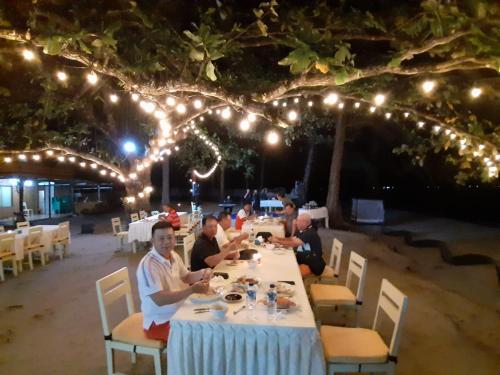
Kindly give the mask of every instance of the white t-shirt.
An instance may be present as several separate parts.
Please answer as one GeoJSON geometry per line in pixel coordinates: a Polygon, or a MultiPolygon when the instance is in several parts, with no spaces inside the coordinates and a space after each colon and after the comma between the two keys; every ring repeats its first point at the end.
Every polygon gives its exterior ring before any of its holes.
{"type": "Polygon", "coordinates": [[[244,209],[240,209],[237,215],[240,219],[243,219],[249,216],[245,210],[244,209]]]}
{"type": "Polygon", "coordinates": [[[219,223],[217,226],[217,232],[215,237],[217,241],[219,248],[220,248],[230,242],[225,232],[219,223]]]}
{"type": "Polygon", "coordinates": [[[174,314],[184,301],[162,306],[158,306],[150,296],[162,290],[175,291],[185,289],[188,285],[181,280],[189,273],[183,262],[179,255],[172,250],[172,261],[167,260],[153,248],[141,259],[136,274],[138,281],[138,288],[141,301],[141,309],[144,315],[143,326],[147,330],[153,322],[158,325],[169,321],[174,314]]]}

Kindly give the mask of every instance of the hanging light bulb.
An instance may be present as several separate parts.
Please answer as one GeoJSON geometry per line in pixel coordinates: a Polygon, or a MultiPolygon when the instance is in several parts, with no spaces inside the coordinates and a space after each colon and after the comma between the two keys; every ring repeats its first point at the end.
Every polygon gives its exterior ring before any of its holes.
{"type": "Polygon", "coordinates": [[[166,104],[171,107],[175,106],[176,102],[175,98],[168,96],[166,100],[166,104]]]}
{"type": "Polygon", "coordinates": [[[171,150],[170,149],[166,149],[165,153],[168,155],[171,155],[171,150]]]}
{"type": "Polygon", "coordinates": [[[139,106],[147,113],[153,113],[154,109],[155,111],[156,106],[153,102],[145,101],[140,101],[139,106]]]}
{"type": "Polygon", "coordinates": [[[385,102],[386,98],[387,97],[383,94],[379,94],[375,95],[375,96],[373,100],[375,105],[376,106],[380,106],[385,102]]]}
{"type": "Polygon", "coordinates": [[[338,100],[338,94],[334,93],[330,93],[324,98],[323,102],[328,105],[334,105],[338,100]]]}
{"type": "Polygon", "coordinates": [[[132,93],[131,95],[131,99],[135,102],[137,102],[139,99],[139,95],[136,93],[132,93]]]}
{"type": "Polygon", "coordinates": [[[40,155],[36,154],[32,156],[32,159],[36,161],[39,161],[41,159],[40,155]]]}
{"type": "Polygon", "coordinates": [[[240,130],[245,132],[249,130],[250,128],[250,122],[246,119],[242,119],[239,124],[240,130]]]}
{"type": "Polygon", "coordinates": [[[160,120],[165,119],[166,115],[164,111],[158,110],[157,109],[154,113],[154,117],[160,120]]]}
{"type": "Polygon", "coordinates": [[[314,106],[313,105],[313,102],[312,101],[308,101],[307,105],[310,107],[314,106]]]}
{"type": "Polygon", "coordinates": [[[74,163],[76,159],[75,158],[74,156],[71,156],[67,159],[72,163],[74,163]]]}
{"type": "Polygon", "coordinates": [[[110,175],[112,177],[116,177],[116,173],[115,172],[111,172],[110,175]]]}
{"type": "Polygon", "coordinates": [[[470,90],[470,94],[473,99],[478,98],[482,93],[482,89],[478,87],[474,87],[470,90]]]}
{"type": "Polygon", "coordinates": [[[84,168],[85,166],[86,168],[86,163],[85,162],[81,162],[79,163],[80,167],[84,168]]]}
{"type": "Polygon", "coordinates": [[[137,174],[135,173],[130,173],[129,175],[129,179],[130,178],[134,180],[137,179],[137,174]]]}
{"type": "Polygon", "coordinates": [[[374,106],[370,106],[369,111],[371,112],[369,113],[374,113],[376,109],[376,107],[374,106]]]}
{"type": "Polygon", "coordinates": [[[354,106],[357,110],[360,106],[360,103],[358,102],[357,101],[354,105],[354,106]]]}
{"type": "Polygon", "coordinates": [[[277,132],[275,131],[269,131],[267,134],[266,139],[269,144],[273,145],[277,144],[279,140],[279,136],[277,132]]]}
{"type": "Polygon", "coordinates": [[[200,118],[201,123],[202,122],[204,121],[204,117],[202,115],[200,118]]]}
{"type": "Polygon", "coordinates": [[[119,99],[117,95],[115,94],[111,94],[109,97],[110,101],[113,103],[117,103],[119,99]]]}
{"type": "Polygon", "coordinates": [[[144,189],[145,192],[149,194],[150,193],[154,190],[152,186],[146,186],[144,189]]]}
{"type": "Polygon", "coordinates": [[[90,163],[90,167],[93,169],[97,169],[97,164],[96,163],[92,163],[91,165],[90,163]]]}
{"type": "Polygon", "coordinates": [[[105,170],[101,170],[100,173],[102,175],[107,175],[107,171],[105,170]]]}
{"type": "Polygon", "coordinates": [[[249,113],[247,117],[247,120],[251,123],[255,122],[257,120],[257,116],[253,113],[249,113]]]}
{"type": "Polygon", "coordinates": [[[93,72],[89,72],[86,77],[88,82],[92,85],[95,85],[97,83],[98,79],[98,77],[95,72],[91,71],[93,72]]]}
{"type": "Polygon", "coordinates": [[[12,162],[12,158],[10,157],[5,157],[4,160],[5,163],[11,163],[12,162]]]}
{"type": "Polygon", "coordinates": [[[210,108],[207,112],[210,116],[213,112],[210,108]]]}
{"type": "Polygon", "coordinates": [[[201,100],[200,99],[196,99],[193,104],[196,109],[201,109],[203,106],[203,104],[201,100]]]}
{"type": "Polygon", "coordinates": [[[404,112],[404,117],[407,118],[409,117],[409,112],[404,112]]]}
{"type": "Polygon", "coordinates": [[[273,104],[272,102],[273,106],[275,106],[275,107],[279,105],[279,103],[276,99],[274,102],[273,100],[273,104]]]}
{"type": "Polygon", "coordinates": [[[23,58],[27,61],[31,61],[34,60],[35,56],[34,52],[28,49],[24,49],[22,52],[22,54],[23,58]]]}
{"type": "Polygon", "coordinates": [[[225,107],[221,112],[221,115],[223,119],[229,119],[231,116],[231,109],[229,107],[225,107]]]}
{"type": "Polygon", "coordinates": [[[299,98],[297,97],[295,98],[294,99],[294,103],[299,103],[299,98]]]}
{"type": "Polygon", "coordinates": [[[54,153],[54,151],[52,150],[47,150],[46,153],[48,156],[52,156],[54,153]]]}
{"type": "Polygon", "coordinates": [[[282,103],[283,108],[284,107],[287,107],[287,102],[286,101],[282,103]]]}
{"type": "Polygon", "coordinates": [[[435,88],[436,86],[436,82],[432,80],[427,80],[422,83],[421,87],[424,92],[424,93],[428,94],[432,92],[435,88]]]}
{"type": "Polygon", "coordinates": [[[451,133],[453,134],[450,134],[450,139],[453,140],[455,139],[457,135],[455,133],[451,133]]]}
{"type": "Polygon", "coordinates": [[[418,121],[417,124],[418,128],[423,128],[425,124],[426,123],[422,121],[418,121]]]}
{"type": "Polygon", "coordinates": [[[22,161],[26,161],[27,159],[26,155],[24,154],[19,154],[18,157],[18,159],[22,161]]]}
{"type": "Polygon", "coordinates": [[[56,74],[57,79],[63,82],[67,80],[68,78],[67,74],[66,73],[62,71],[58,71],[56,74]]]}
{"type": "Polygon", "coordinates": [[[177,113],[182,114],[186,113],[186,107],[183,103],[179,103],[176,107],[176,109],[177,113]]]}
{"type": "Polygon", "coordinates": [[[57,157],[57,160],[60,162],[64,162],[65,160],[64,156],[61,155],[57,157]]]}
{"type": "Polygon", "coordinates": [[[338,108],[341,110],[344,108],[344,104],[345,103],[341,102],[338,104],[338,108]]]}
{"type": "Polygon", "coordinates": [[[174,147],[175,151],[179,151],[179,146],[176,146],[174,147]]]}
{"type": "Polygon", "coordinates": [[[388,112],[386,113],[385,114],[386,119],[390,119],[392,115],[393,114],[388,112]]]}
{"type": "Polygon", "coordinates": [[[290,121],[296,121],[298,117],[298,115],[296,111],[292,110],[290,111],[289,111],[287,116],[290,121]]]}
{"type": "Polygon", "coordinates": [[[441,128],[439,125],[435,125],[433,128],[433,129],[435,133],[439,133],[441,128]]]}

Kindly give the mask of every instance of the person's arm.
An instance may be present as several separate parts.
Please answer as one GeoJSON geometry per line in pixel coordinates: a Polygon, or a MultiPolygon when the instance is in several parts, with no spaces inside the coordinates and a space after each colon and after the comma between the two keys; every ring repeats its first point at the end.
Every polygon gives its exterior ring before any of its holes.
{"type": "Polygon", "coordinates": [[[182,279],[182,281],[188,284],[193,284],[199,281],[204,280],[206,280],[205,281],[210,279],[212,275],[212,270],[209,268],[205,268],[194,272],[187,272],[185,276],[182,279]]]}
{"type": "Polygon", "coordinates": [[[297,237],[282,238],[273,236],[272,238],[271,236],[271,242],[273,243],[277,243],[283,246],[290,247],[296,247],[300,246],[304,244],[304,242],[297,237]]]}
{"type": "Polygon", "coordinates": [[[205,293],[208,291],[209,285],[208,281],[201,280],[197,282],[190,286],[184,289],[176,291],[172,291],[162,290],[151,295],[150,296],[153,301],[156,305],[161,306],[172,304],[179,302],[190,296],[193,293],[205,293]]]}
{"type": "Polygon", "coordinates": [[[218,264],[228,255],[231,250],[225,249],[223,248],[219,253],[209,256],[204,259],[204,261],[208,266],[212,268],[216,266],[218,264]]]}

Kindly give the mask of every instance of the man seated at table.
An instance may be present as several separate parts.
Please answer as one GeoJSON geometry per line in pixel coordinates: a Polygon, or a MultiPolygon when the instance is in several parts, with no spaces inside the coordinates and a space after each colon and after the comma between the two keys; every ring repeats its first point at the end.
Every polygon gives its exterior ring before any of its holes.
{"type": "Polygon", "coordinates": [[[216,239],[217,227],[218,223],[216,217],[209,215],[202,218],[202,233],[196,241],[191,252],[191,270],[195,271],[209,267],[213,268],[224,259],[239,259],[239,252],[230,253],[235,250],[230,246],[220,249],[216,239]]]}
{"type": "Polygon", "coordinates": [[[244,222],[248,220],[253,219],[252,210],[252,206],[251,202],[245,202],[242,209],[240,209],[238,213],[237,213],[235,226],[236,230],[241,230],[244,222]]]}
{"type": "Polygon", "coordinates": [[[296,205],[290,202],[285,205],[283,212],[283,219],[282,221],[285,227],[285,237],[290,237],[294,235],[296,227],[297,211],[295,206],[296,205]]]}
{"type": "Polygon", "coordinates": [[[319,275],[323,273],[326,264],[322,256],[322,247],[321,240],[316,230],[312,225],[311,218],[308,214],[301,214],[297,217],[296,224],[298,232],[293,237],[285,238],[271,237],[271,242],[285,246],[294,248],[302,277],[304,277],[312,274],[319,275]]]}
{"type": "Polygon", "coordinates": [[[241,242],[249,237],[248,233],[242,233],[231,228],[231,214],[225,211],[219,213],[218,220],[217,231],[215,236],[220,249],[225,249],[226,247],[230,247],[234,250],[241,246],[241,242]],[[231,240],[228,238],[228,234],[233,234],[234,236],[231,240]]]}
{"type": "Polygon", "coordinates": [[[163,203],[163,210],[169,215],[167,216],[160,216],[161,220],[163,220],[169,222],[172,226],[175,232],[179,230],[181,226],[181,222],[180,218],[177,213],[173,204],[169,203],[165,203],[164,205],[163,203]]]}
{"type": "Polygon", "coordinates": [[[172,225],[165,221],[159,221],[152,226],[152,249],[141,259],[136,272],[139,293],[143,315],[143,328],[147,338],[167,341],[170,329],[170,320],[184,300],[193,293],[206,293],[209,288],[209,280],[213,272],[208,268],[202,269],[196,272],[191,272],[187,270],[181,258],[174,250],[176,240],[172,225]]]}

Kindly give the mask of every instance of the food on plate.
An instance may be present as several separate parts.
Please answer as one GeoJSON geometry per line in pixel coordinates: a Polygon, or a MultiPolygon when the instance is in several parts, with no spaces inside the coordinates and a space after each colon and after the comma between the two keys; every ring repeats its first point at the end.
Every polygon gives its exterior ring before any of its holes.
{"type": "Polygon", "coordinates": [[[278,282],[276,285],[277,293],[280,294],[289,295],[293,295],[294,291],[294,288],[290,285],[286,283],[278,282]]]}
{"type": "MultiPolygon", "coordinates": [[[[277,308],[280,309],[289,309],[296,306],[296,304],[294,301],[287,297],[283,296],[278,296],[277,301],[277,308]]],[[[264,299],[259,302],[264,303],[262,304],[267,305],[267,301],[264,299]]]]}
{"type": "Polygon", "coordinates": [[[224,300],[229,303],[239,302],[239,301],[243,300],[243,295],[238,293],[228,293],[224,296],[224,300]]]}
{"type": "Polygon", "coordinates": [[[249,284],[254,283],[252,284],[257,284],[260,282],[256,279],[251,277],[241,276],[236,281],[236,283],[241,284],[249,284]]]}

